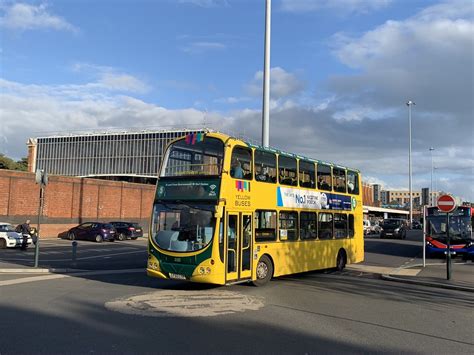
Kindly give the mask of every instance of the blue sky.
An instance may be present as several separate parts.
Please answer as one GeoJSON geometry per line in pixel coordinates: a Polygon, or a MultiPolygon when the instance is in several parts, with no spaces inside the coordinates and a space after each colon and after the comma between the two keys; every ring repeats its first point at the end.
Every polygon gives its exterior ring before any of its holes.
{"type": "MultiPolygon", "coordinates": [[[[0,5],[0,118],[0,151],[16,158],[26,155],[25,141],[28,137],[48,134],[116,128],[132,129],[206,126],[247,136],[255,140],[260,140],[264,23],[264,0],[111,1],[17,1],[1,0],[0,5]]],[[[473,5],[471,1],[345,0],[272,0],[271,82],[271,145],[316,158],[360,168],[367,180],[381,183],[388,188],[407,188],[408,141],[406,100],[411,99],[417,103],[413,112],[413,185],[415,189],[429,186],[431,167],[430,146],[434,147],[437,187],[474,201],[473,60],[473,5]]]]}

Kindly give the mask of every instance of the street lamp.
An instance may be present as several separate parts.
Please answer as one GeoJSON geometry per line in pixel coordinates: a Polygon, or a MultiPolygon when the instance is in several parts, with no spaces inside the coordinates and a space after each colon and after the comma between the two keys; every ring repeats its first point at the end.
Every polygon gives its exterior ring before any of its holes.
{"type": "Polygon", "coordinates": [[[433,154],[434,148],[432,147],[430,147],[429,150],[431,154],[431,178],[430,195],[430,206],[433,206],[434,204],[433,186],[433,172],[434,168],[433,163],[433,154]]]}
{"type": "Polygon", "coordinates": [[[413,105],[417,105],[413,101],[409,100],[406,104],[408,106],[409,114],[409,212],[409,225],[411,230],[412,219],[413,215],[412,186],[412,178],[411,157],[411,108],[413,105]]]}

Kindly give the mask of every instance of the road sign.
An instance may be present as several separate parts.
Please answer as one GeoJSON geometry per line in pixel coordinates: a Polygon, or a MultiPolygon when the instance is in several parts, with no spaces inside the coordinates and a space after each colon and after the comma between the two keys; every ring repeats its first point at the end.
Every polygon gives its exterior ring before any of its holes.
{"type": "Polygon", "coordinates": [[[442,212],[449,213],[451,212],[457,207],[455,199],[452,196],[448,195],[442,195],[438,198],[437,205],[438,209],[442,212]]]}

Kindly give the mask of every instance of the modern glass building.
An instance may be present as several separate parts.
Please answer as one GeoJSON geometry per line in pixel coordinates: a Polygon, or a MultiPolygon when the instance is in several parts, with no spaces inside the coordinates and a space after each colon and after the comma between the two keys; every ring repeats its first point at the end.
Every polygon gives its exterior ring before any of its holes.
{"type": "Polygon", "coordinates": [[[30,138],[28,142],[28,152],[29,169],[32,173],[38,169],[43,169],[49,174],[86,177],[102,177],[116,180],[143,181],[135,178],[157,178],[162,158],[167,144],[172,140],[190,133],[204,132],[204,130],[167,130],[165,131],[115,132],[97,133],[30,138]]]}

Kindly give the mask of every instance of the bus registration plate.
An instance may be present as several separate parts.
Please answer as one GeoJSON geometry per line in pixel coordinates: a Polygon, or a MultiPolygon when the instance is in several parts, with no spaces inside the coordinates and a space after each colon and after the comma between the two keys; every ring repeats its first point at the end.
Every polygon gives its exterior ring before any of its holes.
{"type": "Polygon", "coordinates": [[[186,280],[186,277],[183,275],[173,273],[169,273],[169,277],[172,279],[182,280],[186,280]]]}

